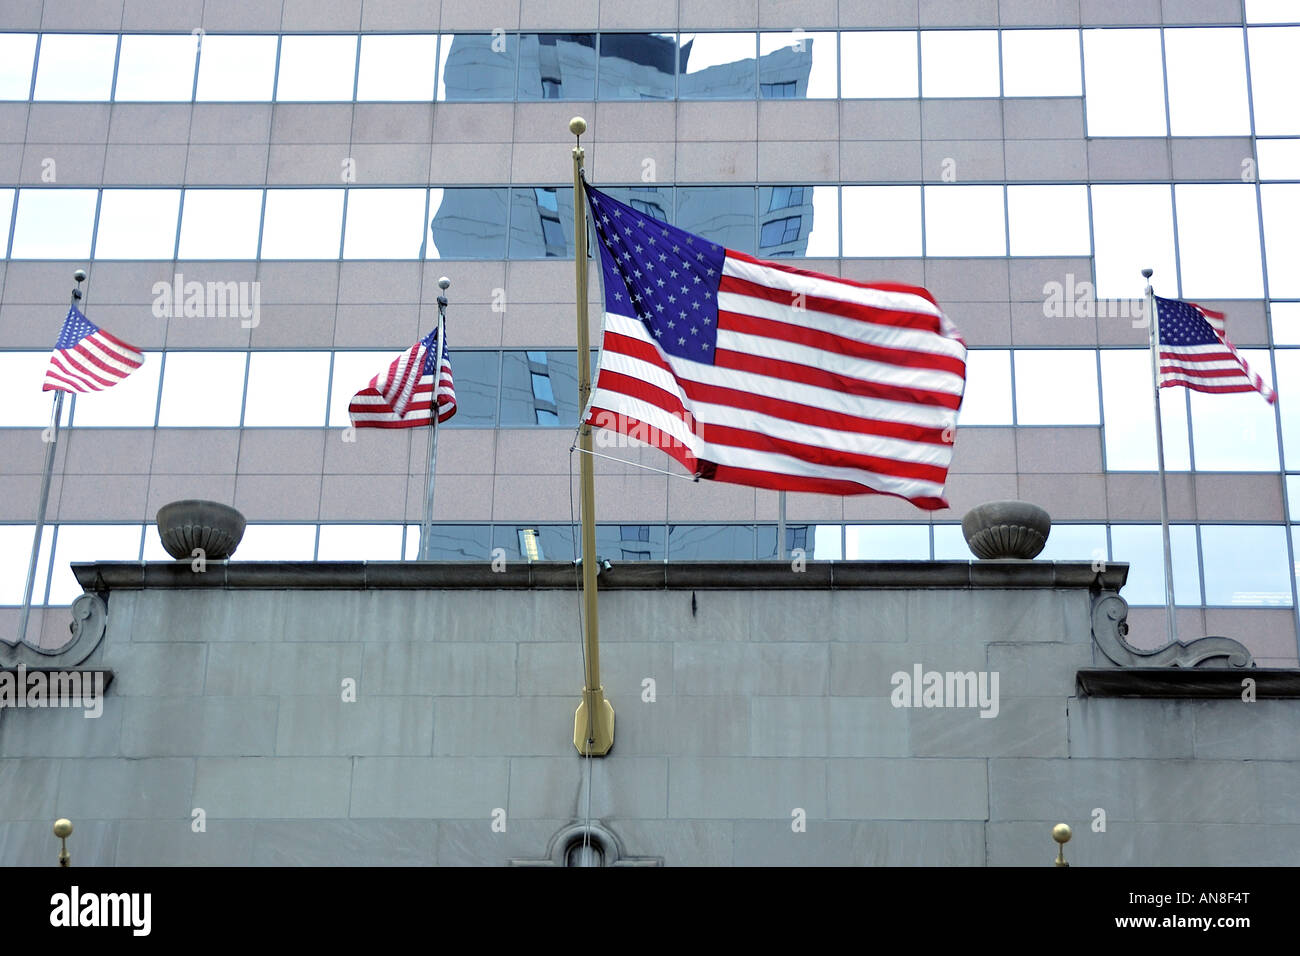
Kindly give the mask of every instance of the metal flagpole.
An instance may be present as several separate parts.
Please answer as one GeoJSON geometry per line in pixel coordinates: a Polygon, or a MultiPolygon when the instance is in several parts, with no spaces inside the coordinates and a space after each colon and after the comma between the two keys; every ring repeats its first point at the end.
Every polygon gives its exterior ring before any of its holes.
{"type": "MultiPolygon", "coordinates": [[[[579,429],[582,541],[581,567],[584,599],[584,659],[585,667],[583,696],[575,714],[574,746],[583,756],[604,756],[612,748],[614,732],[614,711],[600,684],[598,631],[597,557],[596,552],[593,442],[591,424],[580,420],[579,429]]],[[[583,186],[583,162],[585,154],[579,139],[588,126],[582,117],[573,117],[569,124],[570,131],[579,140],[572,150],[574,173],[574,220],[579,402],[580,415],[585,413],[591,393],[588,317],[588,265],[586,207],[583,186]]]]}
{"type": "MultiPolygon", "coordinates": [[[[428,443],[426,462],[426,497],[419,552],[419,560],[425,561],[430,560],[433,504],[438,432],[438,394],[441,376],[445,328],[445,311],[448,301],[445,295],[441,294],[437,297],[438,315],[434,367],[433,393],[431,399],[431,431],[428,443]]],[[[443,276],[438,281],[439,288],[445,293],[451,284],[449,278],[443,276]]]]}
{"type": "Polygon", "coordinates": [[[1154,299],[1153,287],[1150,282],[1153,270],[1149,268],[1141,270],[1147,281],[1145,292],[1149,332],[1155,416],[1156,440],[1165,574],[1167,635],[1169,644],[1176,642],[1176,615],[1165,468],[1159,377],[1159,321],[1154,299]]]}
{"type": "MultiPolygon", "coordinates": [[[[47,508],[64,396],[64,390],[55,390],[50,425],[47,431],[46,451],[38,509],[19,625],[18,640],[20,644],[25,640],[30,614],[37,566],[39,559],[47,508]]],[[[70,305],[74,307],[82,297],[81,284],[86,278],[86,271],[78,269],[74,274],[74,279],[77,284],[72,291],[70,305]]]]}
{"type": "Polygon", "coordinates": [[[779,491],[778,498],[777,555],[779,559],[784,560],[786,556],[786,491],[779,491]]]}

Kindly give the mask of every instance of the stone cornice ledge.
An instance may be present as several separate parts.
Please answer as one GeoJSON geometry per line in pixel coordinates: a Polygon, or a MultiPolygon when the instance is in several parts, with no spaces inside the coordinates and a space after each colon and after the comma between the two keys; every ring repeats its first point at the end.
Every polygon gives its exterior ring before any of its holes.
{"type": "MultiPolygon", "coordinates": [[[[1057,562],[1030,560],[999,560],[991,561],[860,561],[808,562],[800,572],[793,571],[789,562],[617,562],[599,574],[600,590],[774,589],[779,590],[877,589],[1033,589],[1088,588],[1116,591],[1127,581],[1128,563],[1109,563],[1100,572],[1089,562],[1057,562]]],[[[85,591],[212,588],[237,590],[332,589],[574,589],[578,583],[573,562],[512,562],[496,572],[488,562],[208,562],[205,571],[193,571],[189,561],[73,563],[72,570],[85,591]]]]}
{"type": "Polygon", "coordinates": [[[1300,699],[1300,669],[1204,667],[1120,667],[1082,669],[1077,672],[1076,679],[1079,696],[1116,698],[1213,699],[1242,699],[1248,685],[1256,699],[1300,699]]]}

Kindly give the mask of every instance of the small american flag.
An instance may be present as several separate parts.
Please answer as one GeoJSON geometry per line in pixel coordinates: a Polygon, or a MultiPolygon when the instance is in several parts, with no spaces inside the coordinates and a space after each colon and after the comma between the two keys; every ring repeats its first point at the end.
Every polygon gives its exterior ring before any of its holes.
{"type": "Polygon", "coordinates": [[[1224,314],[1206,309],[1195,303],[1154,297],[1158,316],[1159,342],[1159,383],[1161,387],[1184,386],[1201,392],[1224,393],[1259,391],[1270,404],[1276,401],[1276,394],[1249,367],[1226,336],[1224,314]]]}
{"type": "Polygon", "coordinates": [[[45,375],[43,389],[79,393],[103,390],[120,382],[143,364],[144,356],[137,349],[94,325],[73,304],[66,317],[45,375]]]}
{"type": "Polygon", "coordinates": [[[926,289],[891,283],[864,284],[755,259],[659,221],[586,186],[601,253],[606,312],[599,369],[586,420],[659,446],[699,478],[772,489],[845,495],[877,493],[899,496],[926,510],[948,507],[943,494],[965,382],[965,344],[926,289]]]}
{"type": "MultiPolygon", "coordinates": [[[[431,399],[434,383],[434,355],[436,348],[437,328],[392,362],[387,371],[375,376],[366,387],[356,394],[348,407],[354,427],[405,428],[431,424],[431,399]]],[[[450,361],[444,331],[437,396],[438,422],[444,422],[454,415],[457,407],[450,361]]]]}

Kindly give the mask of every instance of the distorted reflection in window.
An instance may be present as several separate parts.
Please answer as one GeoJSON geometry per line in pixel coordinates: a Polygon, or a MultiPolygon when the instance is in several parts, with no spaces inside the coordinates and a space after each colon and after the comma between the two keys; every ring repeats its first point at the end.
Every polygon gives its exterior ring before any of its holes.
{"type": "Polygon", "coordinates": [[[1259,187],[1263,212],[1263,220],[1270,295],[1277,297],[1300,298],[1300,269],[1295,268],[1300,259],[1300,184],[1266,184],[1259,187]]]}
{"type": "MultiPolygon", "coordinates": [[[[573,529],[568,525],[550,525],[530,523],[517,525],[494,525],[492,531],[492,550],[500,549],[504,551],[508,561],[540,561],[573,560],[575,555],[573,529]]],[[[600,537],[602,526],[597,525],[597,552],[600,557],[609,557],[601,551],[600,537]]]]}
{"type": "Polygon", "coordinates": [[[1030,186],[1008,186],[1007,191],[1008,214],[1010,230],[1010,255],[1015,256],[1087,256],[1091,254],[1091,243],[1086,185],[1034,185],[1030,186]]]}
{"type": "Polygon", "coordinates": [[[895,525],[891,524],[851,525],[845,527],[845,560],[928,560],[930,556],[930,534],[928,525],[895,525]]]}
{"type": "Polygon", "coordinates": [[[884,258],[921,256],[922,252],[921,188],[917,186],[846,186],[842,188],[843,256],[848,257],[884,258]]]}
{"type": "Polygon", "coordinates": [[[829,525],[787,525],[784,558],[777,554],[777,525],[763,524],[756,527],[757,560],[790,559],[798,551],[802,551],[802,557],[808,560],[843,560],[842,526],[837,524],[829,525]]]}
{"type": "Polygon", "coordinates": [[[509,257],[513,259],[544,258],[573,258],[573,195],[571,187],[531,187],[512,189],[512,208],[510,214],[510,236],[509,257]]]}
{"type": "Polygon", "coordinates": [[[1017,417],[1019,425],[1095,425],[1099,423],[1097,367],[1097,353],[1091,349],[1048,349],[1026,350],[1013,350],[1017,417]]]}
{"type": "Polygon", "coordinates": [[[1092,185],[1093,228],[1095,252],[1095,293],[1102,298],[1142,298],[1146,284],[1140,270],[1148,267],[1154,270],[1152,281],[1158,294],[1172,298],[1177,294],[1171,189],[1169,185],[1092,185]]]}
{"type": "Polygon", "coordinates": [[[1080,39],[1078,30],[1053,29],[1049,30],[1004,30],[1001,35],[1004,96],[1009,97],[1036,96],[1079,96],[1081,92],[1080,39]]]}
{"type": "Polygon", "coordinates": [[[177,352],[169,351],[166,355],[158,423],[160,427],[236,427],[240,422],[248,352],[177,352]]]}
{"type": "MultiPolygon", "coordinates": [[[[429,560],[449,561],[486,560],[491,559],[491,528],[487,525],[457,524],[436,524],[431,527],[429,560]]],[[[404,554],[406,560],[418,560],[422,525],[407,525],[406,532],[404,554]]]]}
{"type": "Polygon", "coordinates": [[[95,189],[24,188],[19,191],[11,254],[14,259],[85,259],[90,257],[92,232],[95,216],[97,195],[95,189]]]}
{"type": "Polygon", "coordinates": [[[841,97],[846,98],[913,98],[918,96],[918,34],[914,31],[845,31],[840,34],[841,62],[841,97]]]}
{"type": "Polygon", "coordinates": [[[313,524],[250,524],[246,526],[244,535],[232,560],[241,561],[311,561],[315,558],[317,527],[313,524]]]}
{"type": "Polygon", "coordinates": [[[670,524],[668,538],[668,558],[672,561],[711,560],[753,560],[756,553],[755,528],[751,525],[726,525],[670,524]]]}
{"type": "Polygon", "coordinates": [[[921,31],[921,89],[923,97],[998,97],[1000,93],[998,30],[957,30],[953,31],[921,31]]]}
{"type": "Polygon", "coordinates": [[[179,259],[255,259],[257,254],[263,199],[263,192],[259,189],[187,189],[184,196],[178,252],[179,259]]]}
{"type": "Polygon", "coordinates": [[[146,259],[171,260],[174,256],[180,199],[180,189],[104,189],[102,195],[95,248],[96,259],[146,259]]]}
{"type": "Polygon", "coordinates": [[[1090,29],[1083,32],[1087,131],[1090,136],[1166,136],[1165,93],[1159,29],[1090,29]]]}
{"type": "Polygon", "coordinates": [[[602,33],[599,38],[599,98],[603,100],[657,100],[672,99],[675,95],[675,78],[677,71],[677,40],[675,34],[631,33],[602,33]]]}
{"type": "Polygon", "coordinates": [[[142,540],[142,526],[137,524],[109,525],[105,524],[93,525],[60,524],[57,529],[57,540],[47,602],[51,606],[67,605],[83,592],[69,565],[74,562],[119,561],[136,561],[140,559],[142,540]]]}
{"type": "Polygon", "coordinates": [[[363,35],[361,39],[356,100],[361,101],[432,101],[435,94],[437,38],[434,34],[417,35],[363,35]]]}
{"type": "Polygon", "coordinates": [[[1005,256],[1007,252],[1003,186],[925,186],[925,254],[932,257],[953,256],[1005,256]]]}
{"type": "MultiPolygon", "coordinates": [[[[1273,408],[1258,392],[1217,394],[1192,391],[1190,397],[1194,457],[1197,471],[1275,471],[1279,469],[1276,423],[1273,408]]],[[[1271,385],[1272,373],[1268,349],[1237,349],[1252,371],[1271,385]]],[[[1232,335],[1231,317],[1228,318],[1228,337],[1232,335]]]]}
{"type": "Polygon", "coordinates": [[[519,39],[519,58],[518,99],[527,101],[575,99],[594,100],[596,95],[596,34],[524,33],[519,39]]]}
{"type": "Polygon", "coordinates": [[[439,38],[439,76],[436,96],[439,101],[514,100],[516,87],[516,65],[519,43],[518,34],[501,32],[494,34],[442,34],[439,38]]]}
{"type": "Polygon", "coordinates": [[[1295,55],[1300,46],[1300,27],[1249,28],[1248,35],[1251,81],[1251,93],[1256,135],[1300,135],[1300,99],[1294,92],[1300,88],[1300,58],[1295,55]]]}
{"type": "MultiPolygon", "coordinates": [[[[452,361],[457,401],[457,413],[445,424],[450,427],[481,428],[495,426],[497,418],[498,393],[501,376],[500,363],[502,354],[496,350],[463,350],[452,347],[448,350],[452,361]]],[[[576,401],[576,383],[574,389],[574,401],[576,401]]]]}
{"type": "MultiPolygon", "coordinates": [[[[663,561],[665,554],[665,526],[661,523],[656,525],[634,524],[598,524],[596,538],[597,555],[603,559],[613,561],[663,561]]],[[[571,553],[555,556],[567,560],[571,553]]]]}
{"type": "Polygon", "coordinates": [[[1175,195],[1180,273],[1182,277],[1182,295],[1191,298],[1260,298],[1263,294],[1263,280],[1260,257],[1259,226],[1255,186],[1243,184],[1176,184],[1175,195]]]}
{"type": "Polygon", "coordinates": [[[197,46],[197,36],[192,34],[176,35],[124,35],[121,42],[114,98],[118,101],[190,101],[193,96],[197,46]]]}
{"type": "Polygon", "coordinates": [[[756,35],[752,33],[685,34],[681,35],[678,96],[682,99],[754,99],[756,86],[756,35]]]}
{"type": "Polygon", "coordinates": [[[673,187],[648,186],[602,187],[602,191],[616,199],[649,216],[664,222],[673,222],[673,187]]]}
{"type": "MultiPolygon", "coordinates": [[[[1155,471],[1157,467],[1153,389],[1149,349],[1101,349],[1100,354],[1101,367],[1105,457],[1106,471],[1155,471]]],[[[1187,410],[1185,390],[1180,388],[1161,388],[1160,392],[1162,432],[1164,441],[1165,468],[1170,471],[1184,471],[1190,468],[1187,410]]]]}
{"type": "MultiPolygon", "coordinates": [[[[1120,592],[1130,605],[1166,606],[1163,537],[1160,525],[1111,525],[1111,560],[1130,564],[1126,583],[1120,592]]],[[[1179,605],[1200,605],[1201,596],[1196,528],[1191,525],[1171,525],[1170,533],[1175,603],[1179,605]]]]}
{"type": "Polygon", "coordinates": [[[363,189],[353,188],[348,191],[343,253],[344,259],[419,259],[421,250],[426,196],[425,189],[363,189]]]}
{"type": "Polygon", "coordinates": [[[155,423],[162,366],[162,352],[144,352],[144,363],[127,377],[111,387],[88,396],[78,396],[75,400],[75,414],[72,419],[76,427],[153,427],[155,423]]]}
{"type": "Polygon", "coordinates": [[[261,250],[262,259],[335,259],[339,257],[344,191],[340,189],[268,189],[267,193],[261,250]]]}
{"type": "Polygon", "coordinates": [[[394,561],[402,559],[403,526],[394,524],[321,524],[317,548],[317,561],[394,561]]]}
{"type": "Polygon", "coordinates": [[[1197,28],[1165,30],[1165,47],[1170,131],[1172,136],[1211,136],[1250,135],[1250,121],[1243,37],[1240,28],[1197,28]]]}
{"type": "Polygon", "coordinates": [[[430,192],[429,212],[431,223],[430,241],[426,250],[426,258],[473,259],[504,259],[506,255],[506,226],[509,189],[504,188],[432,188],[430,192]]]}
{"type": "Polygon", "coordinates": [[[42,35],[33,100],[89,101],[106,101],[110,99],[119,36],[112,34],[69,34],[47,33],[42,35]]]}
{"type": "Polygon", "coordinates": [[[1300,180],[1300,137],[1291,139],[1260,139],[1255,141],[1258,164],[1258,175],[1261,180],[1300,180]]]}
{"type": "Polygon", "coordinates": [[[758,255],[765,258],[784,257],[833,257],[839,254],[838,189],[833,186],[786,186],[759,187],[759,244],[758,255]]]}
{"type": "Polygon", "coordinates": [[[1205,603],[1209,606],[1292,606],[1292,581],[1287,566],[1286,529],[1282,526],[1237,525],[1204,525],[1200,528],[1205,586],[1205,603]]]}
{"type": "Polygon", "coordinates": [[[356,74],[358,37],[354,35],[286,35],[282,37],[276,94],[277,101],[352,101],[354,94],[354,83],[356,74]]]}
{"type": "Polygon", "coordinates": [[[27,100],[32,90],[32,76],[37,35],[33,33],[2,33],[0,37],[0,100],[27,100]]]}
{"type": "Polygon", "coordinates": [[[832,32],[807,33],[798,31],[789,33],[761,33],[759,40],[759,98],[833,98],[837,97],[838,71],[836,51],[836,35],[832,32]]]}
{"type": "Polygon", "coordinates": [[[755,189],[747,186],[679,186],[677,190],[675,224],[685,230],[701,236],[718,245],[752,254],[755,252],[755,189]]]}
{"type": "Polygon", "coordinates": [[[574,426],[578,423],[576,353],[568,350],[534,351],[509,350],[502,353],[500,423],[503,428],[536,425],[574,426]]]}
{"type": "Polygon", "coordinates": [[[279,38],[275,36],[248,36],[204,35],[200,50],[196,101],[237,102],[271,101],[273,92],[279,38]]]}
{"type": "Polygon", "coordinates": [[[254,351],[250,355],[243,424],[247,427],[319,427],[325,424],[330,353],[321,351],[309,352],[254,351]]]}
{"type": "Polygon", "coordinates": [[[959,426],[983,425],[1012,425],[1013,419],[1010,350],[975,349],[968,352],[966,361],[967,369],[965,390],[958,420],[959,426]]]}

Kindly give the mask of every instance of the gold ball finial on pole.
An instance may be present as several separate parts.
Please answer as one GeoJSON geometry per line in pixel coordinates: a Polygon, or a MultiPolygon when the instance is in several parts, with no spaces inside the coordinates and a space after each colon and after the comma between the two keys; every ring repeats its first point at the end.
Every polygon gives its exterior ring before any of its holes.
{"type": "Polygon", "coordinates": [[[582,116],[574,116],[569,123],[569,128],[572,134],[576,137],[580,137],[587,129],[587,122],[582,116]]]}
{"type": "Polygon", "coordinates": [[[1052,831],[1052,837],[1058,844],[1058,854],[1055,862],[1055,866],[1062,867],[1068,867],[1069,863],[1064,859],[1064,846],[1072,837],[1072,830],[1070,826],[1063,823],[1055,825],[1052,831]]]}
{"type": "Polygon", "coordinates": [[[72,834],[74,827],[70,820],[61,817],[53,824],[53,834],[61,840],[61,846],[58,858],[60,867],[70,867],[70,855],[66,846],[66,839],[72,834]]]}

